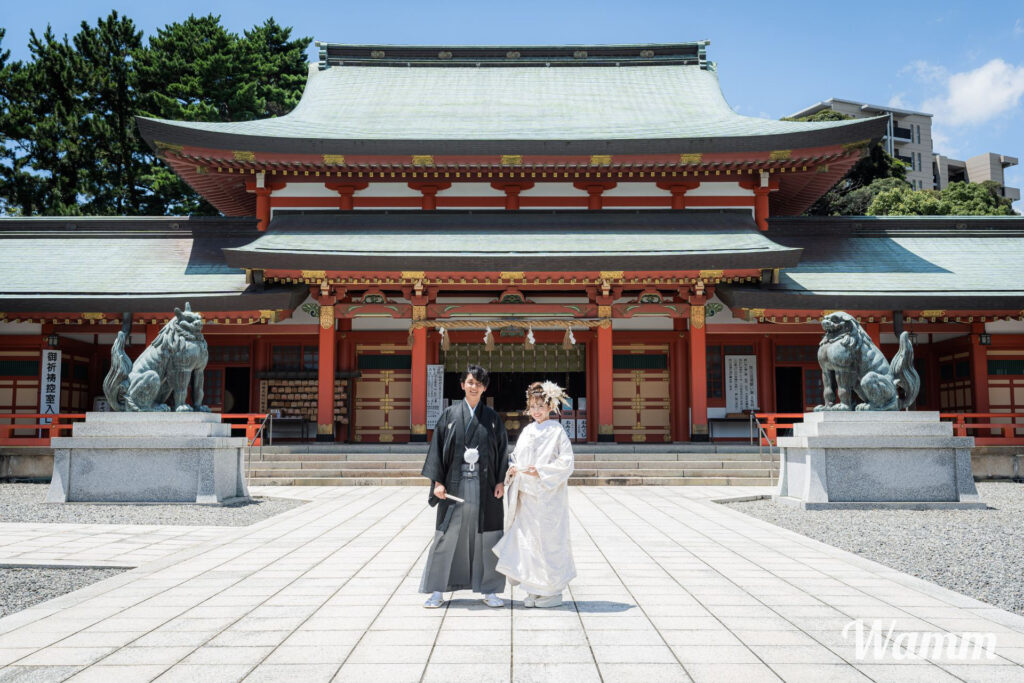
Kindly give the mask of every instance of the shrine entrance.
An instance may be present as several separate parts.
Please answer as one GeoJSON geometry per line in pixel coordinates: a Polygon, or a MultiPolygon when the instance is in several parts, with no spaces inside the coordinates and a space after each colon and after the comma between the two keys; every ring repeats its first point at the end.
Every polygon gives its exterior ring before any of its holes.
{"type": "Polygon", "coordinates": [[[483,399],[504,419],[510,442],[514,441],[530,420],[523,415],[526,386],[535,381],[553,381],[565,388],[572,401],[571,409],[564,409],[560,417],[573,441],[586,441],[586,404],[587,388],[585,344],[577,344],[566,350],[559,344],[535,344],[533,349],[527,349],[522,343],[498,343],[491,352],[481,344],[452,344],[447,351],[441,350],[440,361],[445,367],[444,397],[450,402],[462,395],[460,384],[461,374],[469,364],[477,364],[487,369],[490,375],[490,383],[483,399]]]}

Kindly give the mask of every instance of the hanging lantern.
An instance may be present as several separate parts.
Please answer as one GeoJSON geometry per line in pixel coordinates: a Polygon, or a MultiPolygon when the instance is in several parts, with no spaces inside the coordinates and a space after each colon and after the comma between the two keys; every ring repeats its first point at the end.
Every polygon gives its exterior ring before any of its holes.
{"type": "Polygon", "coordinates": [[[485,348],[489,353],[495,349],[494,337],[491,329],[488,325],[485,332],[484,339],[485,348]]]}
{"type": "Polygon", "coordinates": [[[528,332],[525,339],[524,346],[525,350],[533,350],[535,347],[535,337],[531,327],[528,328],[528,332]]]}
{"type": "Polygon", "coordinates": [[[444,327],[438,327],[438,331],[441,336],[441,342],[440,346],[443,351],[449,351],[451,345],[450,336],[444,327]]]}

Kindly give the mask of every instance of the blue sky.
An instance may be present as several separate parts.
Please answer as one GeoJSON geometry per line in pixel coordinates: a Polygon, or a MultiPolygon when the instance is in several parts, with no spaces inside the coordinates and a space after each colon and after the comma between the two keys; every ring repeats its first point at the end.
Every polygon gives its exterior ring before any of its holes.
{"type": "MultiPolygon", "coordinates": [[[[709,2],[620,0],[486,2],[477,0],[355,2],[351,0],[283,2],[260,0],[195,3],[144,3],[52,0],[48,2],[6,2],[0,22],[8,31],[3,45],[16,58],[27,58],[28,29],[43,30],[49,22],[58,35],[76,32],[82,19],[93,23],[112,9],[132,18],[147,36],[165,24],[196,14],[217,13],[228,28],[239,32],[271,16],[298,34],[329,42],[414,44],[556,44],[678,42],[710,39],[709,57],[718,63],[723,92],[734,109],[746,115],[780,118],[831,96],[934,113],[935,151],[960,159],[989,151],[1024,159],[1024,1],[970,3],[823,2],[709,2]]],[[[1024,187],[1024,169],[1019,166],[1007,170],[1007,184],[1024,187]]],[[[1017,202],[1016,209],[1024,213],[1024,202],[1017,202]]]]}

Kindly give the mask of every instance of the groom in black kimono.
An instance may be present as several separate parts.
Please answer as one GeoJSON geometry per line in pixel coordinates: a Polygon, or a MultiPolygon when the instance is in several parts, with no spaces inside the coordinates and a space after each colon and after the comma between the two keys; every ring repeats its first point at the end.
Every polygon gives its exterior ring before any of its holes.
{"type": "Polygon", "coordinates": [[[422,473],[431,483],[430,506],[438,506],[435,537],[428,554],[419,592],[431,594],[423,606],[429,608],[441,607],[444,592],[469,589],[484,595],[483,601],[490,607],[502,607],[504,603],[496,594],[504,590],[506,577],[496,571],[497,556],[491,550],[503,534],[503,510],[504,480],[508,466],[507,436],[503,421],[497,413],[481,401],[490,379],[486,369],[470,364],[460,379],[465,398],[450,406],[443,412],[435,427],[422,473]],[[459,502],[449,498],[448,493],[464,500],[459,502]]]}

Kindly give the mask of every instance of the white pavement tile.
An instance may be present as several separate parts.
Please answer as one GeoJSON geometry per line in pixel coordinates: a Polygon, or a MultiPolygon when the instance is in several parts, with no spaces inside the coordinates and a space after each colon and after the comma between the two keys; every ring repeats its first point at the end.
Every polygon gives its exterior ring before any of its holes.
{"type": "MultiPolygon", "coordinates": [[[[692,680],[684,669],[678,664],[659,664],[653,663],[635,664],[613,663],[600,663],[599,669],[604,681],[618,683],[687,683],[692,680]]],[[[733,679],[737,681],[742,679],[733,679]]]]}
{"type": "Polygon", "coordinates": [[[318,680],[387,681],[531,680],[688,681],[817,680],[916,680],[940,683],[954,674],[962,680],[1024,680],[1024,622],[1018,617],[709,502],[712,498],[765,492],[757,487],[615,487],[570,489],[574,554],[579,573],[559,610],[524,610],[521,590],[507,591],[505,609],[487,609],[472,592],[458,592],[443,610],[422,610],[418,584],[434,520],[419,492],[397,488],[274,487],[272,494],[315,501],[252,527],[208,530],[110,525],[0,525],[0,561],[11,552],[69,562],[135,557],[138,569],[0,620],[0,668],[46,680],[107,681],[229,681],[318,680]],[[995,632],[998,636],[999,663],[857,662],[841,628],[856,618],[898,620],[899,630],[995,632]]]}
{"type": "Polygon", "coordinates": [[[168,667],[164,665],[136,666],[116,666],[96,665],[85,669],[68,679],[66,683],[148,683],[165,671],[168,667]]]}

